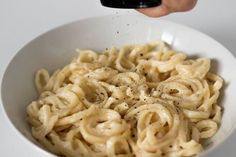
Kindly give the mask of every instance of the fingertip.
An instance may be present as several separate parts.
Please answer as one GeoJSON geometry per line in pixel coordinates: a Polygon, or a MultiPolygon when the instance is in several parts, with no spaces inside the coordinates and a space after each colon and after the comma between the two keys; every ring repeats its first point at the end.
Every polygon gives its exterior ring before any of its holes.
{"type": "Polygon", "coordinates": [[[162,5],[161,6],[150,8],[146,8],[136,9],[137,11],[150,17],[159,17],[167,15],[170,13],[170,10],[166,7],[162,5]]]}

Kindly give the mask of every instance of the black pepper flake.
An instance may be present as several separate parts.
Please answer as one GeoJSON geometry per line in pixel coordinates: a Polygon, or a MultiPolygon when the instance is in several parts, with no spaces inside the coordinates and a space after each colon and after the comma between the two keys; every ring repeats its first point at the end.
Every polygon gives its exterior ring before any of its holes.
{"type": "Polygon", "coordinates": [[[174,146],[170,145],[168,146],[171,148],[174,146]]]}
{"type": "Polygon", "coordinates": [[[84,119],[82,118],[80,118],[80,121],[84,119]]]}
{"type": "Polygon", "coordinates": [[[149,74],[146,73],[143,75],[147,76],[149,74]]]}
{"type": "Polygon", "coordinates": [[[176,110],[178,114],[180,113],[179,109],[177,108],[176,110]]]}
{"type": "Polygon", "coordinates": [[[140,56],[143,56],[143,53],[141,53],[140,56]]]}
{"type": "Polygon", "coordinates": [[[163,156],[165,156],[165,153],[160,154],[163,156]]]}
{"type": "Polygon", "coordinates": [[[133,137],[135,137],[134,133],[132,136],[133,137]]]}
{"type": "Polygon", "coordinates": [[[182,145],[181,147],[180,145],[180,149],[183,149],[182,145]]]}

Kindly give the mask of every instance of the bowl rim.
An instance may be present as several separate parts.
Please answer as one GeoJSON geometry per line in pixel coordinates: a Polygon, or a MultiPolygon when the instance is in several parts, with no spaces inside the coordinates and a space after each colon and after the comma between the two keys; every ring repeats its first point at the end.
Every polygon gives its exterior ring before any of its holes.
{"type": "MultiPolygon", "coordinates": [[[[3,84],[5,79],[5,75],[9,68],[12,62],[19,54],[23,49],[33,42],[48,34],[61,28],[76,24],[85,21],[96,20],[96,19],[117,17],[117,15],[110,14],[110,15],[95,16],[82,18],[77,20],[53,27],[44,32],[30,40],[25,43],[9,60],[3,72],[2,78],[0,78],[1,83],[0,84],[0,105],[2,109],[3,113],[3,117],[7,120],[6,121],[9,125],[9,129],[11,128],[19,138],[20,139],[26,144],[30,147],[31,147],[43,154],[48,156],[49,155],[56,157],[57,155],[49,151],[40,144],[42,147],[39,146],[31,141],[27,138],[18,130],[9,117],[4,104],[3,101],[3,84]]],[[[174,26],[175,27],[181,27],[186,30],[197,33],[197,34],[201,35],[217,44],[229,54],[232,58],[236,59],[236,58],[224,45],[213,38],[209,35],[202,32],[196,29],[186,25],[171,21],[168,20],[158,19],[158,22],[169,24],[174,26]]],[[[236,126],[233,126],[231,130],[229,132],[224,138],[222,142],[218,143],[212,147],[200,153],[198,156],[206,157],[207,155],[211,153],[218,148],[218,147],[223,145],[229,138],[231,136],[235,133],[236,135],[236,126]]],[[[132,18],[130,17],[150,18],[140,15],[123,13],[119,15],[119,18],[127,17],[132,18]]]]}

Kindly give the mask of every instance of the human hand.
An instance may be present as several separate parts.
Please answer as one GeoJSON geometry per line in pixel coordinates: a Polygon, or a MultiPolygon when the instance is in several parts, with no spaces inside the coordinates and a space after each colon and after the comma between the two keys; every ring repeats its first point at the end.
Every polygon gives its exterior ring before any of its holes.
{"type": "Polygon", "coordinates": [[[162,4],[160,6],[151,8],[137,9],[140,12],[148,16],[153,17],[158,17],[162,16],[167,15],[173,12],[179,12],[188,11],[192,9],[193,9],[197,2],[197,0],[162,0],[162,4]]]}

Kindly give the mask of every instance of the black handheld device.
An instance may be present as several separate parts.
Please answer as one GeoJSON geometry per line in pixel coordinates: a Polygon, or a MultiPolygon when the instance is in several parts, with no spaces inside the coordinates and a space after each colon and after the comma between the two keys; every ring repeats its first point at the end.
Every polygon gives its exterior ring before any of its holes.
{"type": "Polygon", "coordinates": [[[107,7],[118,8],[146,8],[158,6],[161,4],[161,0],[101,0],[102,5],[107,7]]]}

